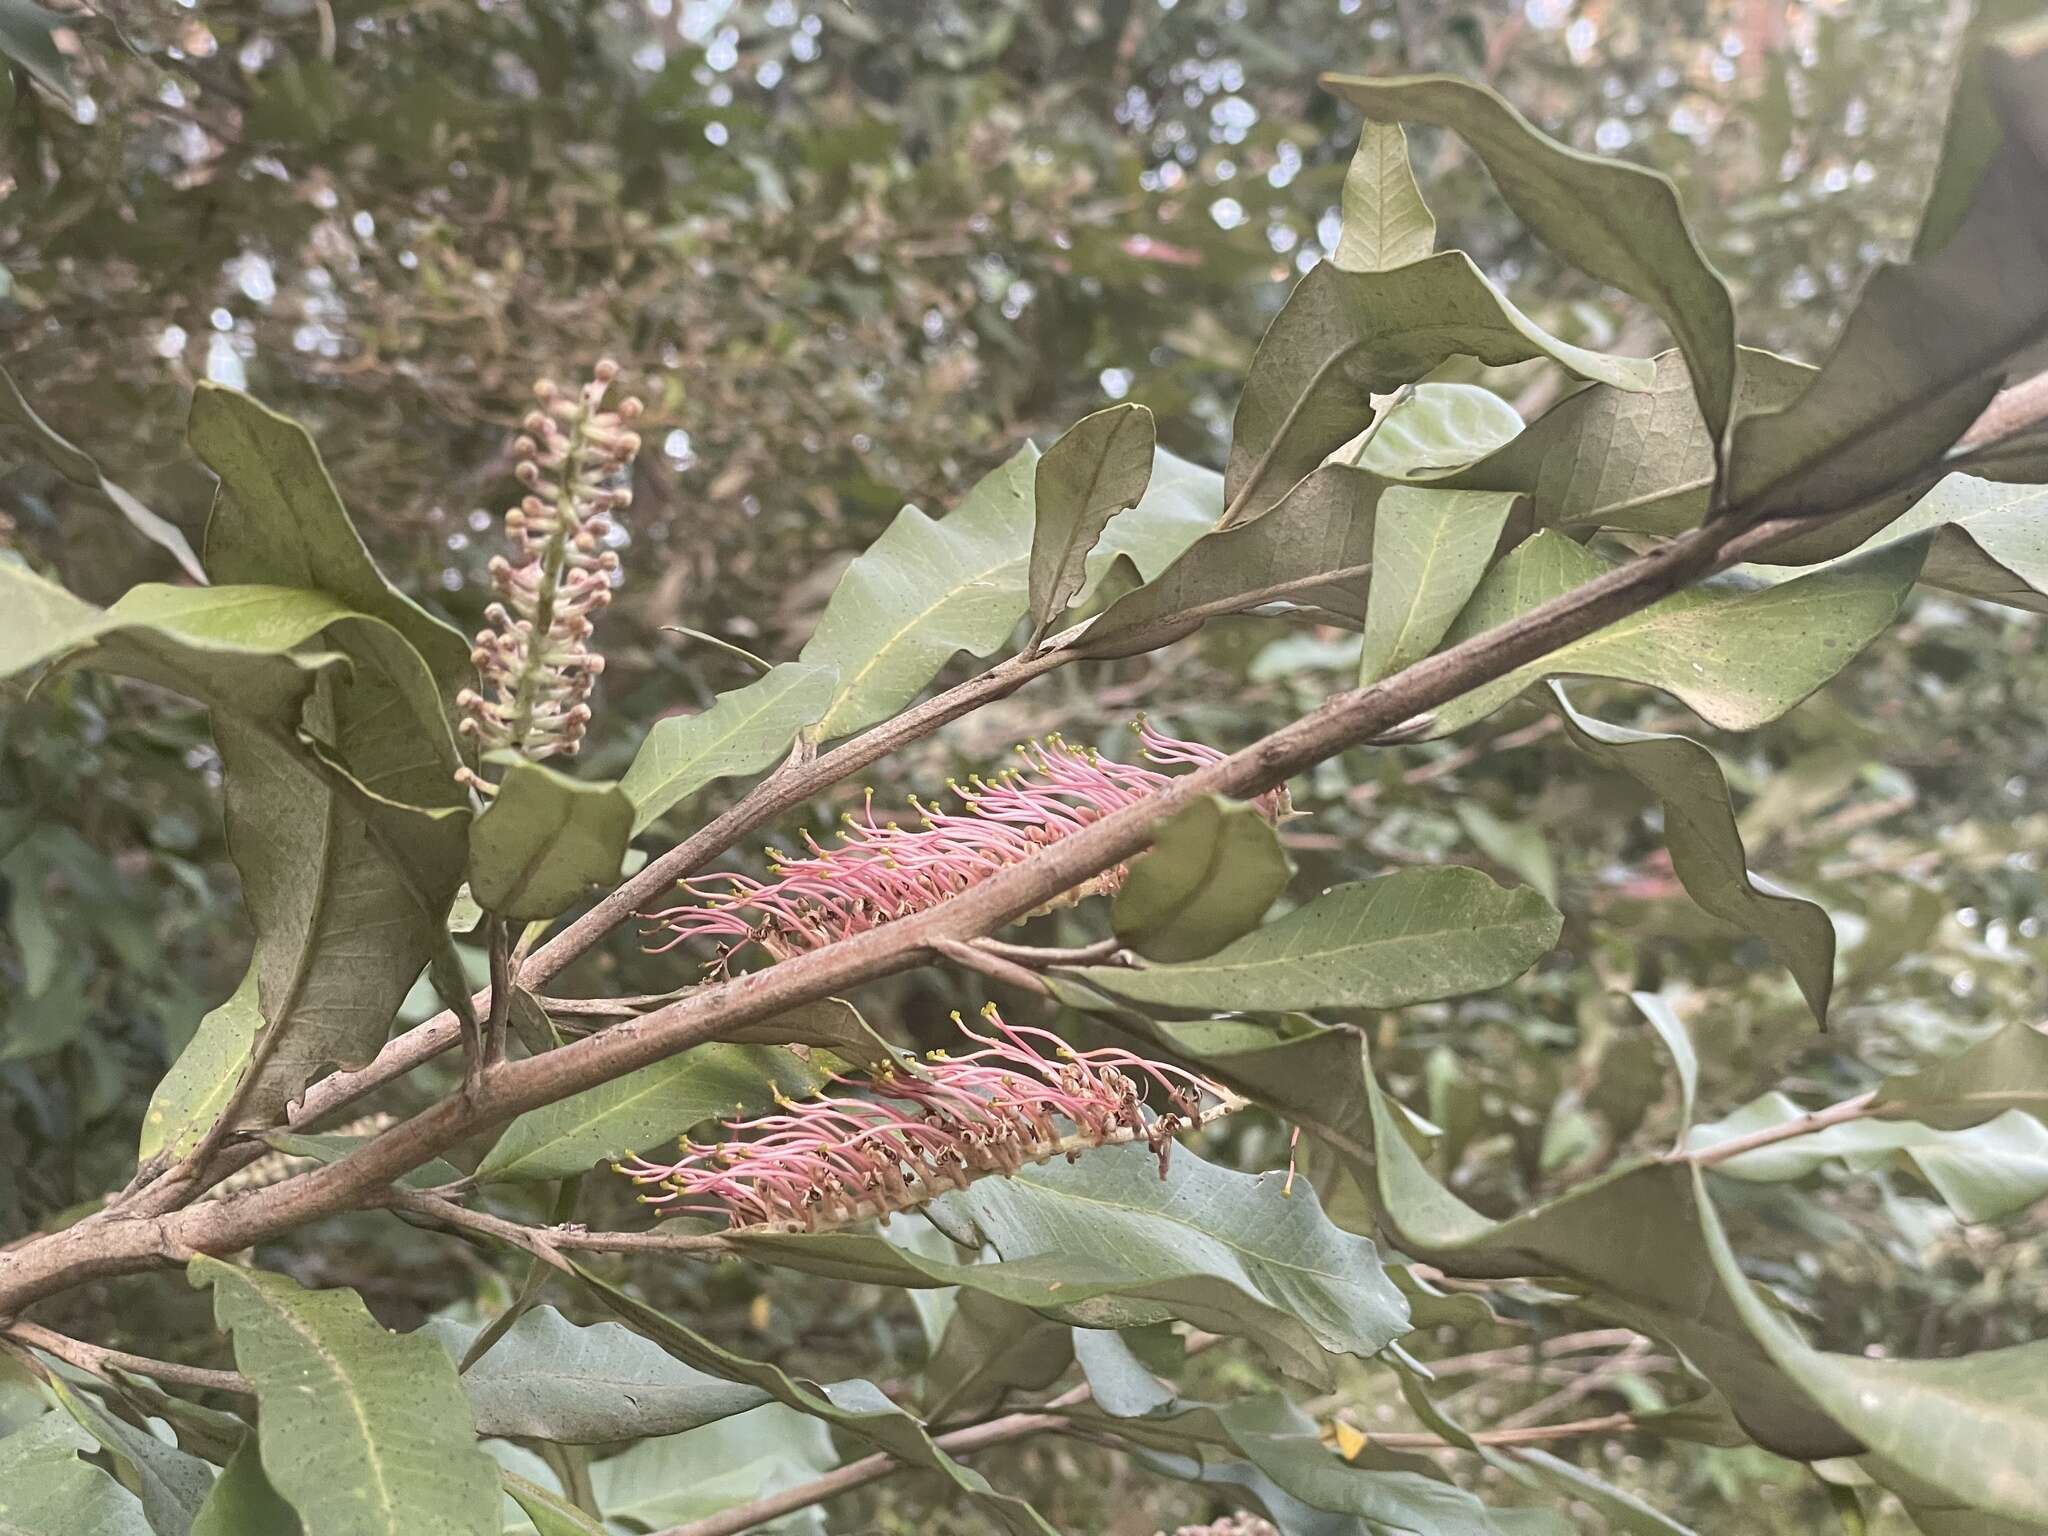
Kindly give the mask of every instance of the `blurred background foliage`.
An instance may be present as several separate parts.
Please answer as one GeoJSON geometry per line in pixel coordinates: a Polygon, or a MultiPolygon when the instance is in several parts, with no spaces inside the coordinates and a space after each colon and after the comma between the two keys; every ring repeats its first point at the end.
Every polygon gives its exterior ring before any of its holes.
{"type": "MultiPolygon", "coordinates": [[[[998,0],[613,0],[225,0],[77,14],[74,105],[0,81],[0,357],[42,414],[197,541],[211,485],[181,448],[193,380],[238,384],[307,423],[384,567],[466,628],[483,606],[493,515],[512,495],[506,439],[534,380],[613,354],[649,407],[622,592],[603,637],[611,660],[586,772],[619,772],[649,722],[746,680],[745,664],[662,626],[692,625],[777,659],[795,654],[842,563],[908,499],[937,512],[1016,445],[1117,398],[1149,404],[1174,451],[1219,465],[1241,369],[1292,280],[1329,250],[1355,117],[1316,91],[1318,71],[1444,70],[1491,82],[1552,134],[1669,172],[1740,302],[1746,342],[1818,357],[1864,276],[1911,237],[1968,8],[1957,0],[1473,0],[998,0]]],[[[1707,1119],[1774,1087],[1838,1096],[2042,1010],[2047,666],[2032,617],[1923,594],[1895,633],[1788,720],[1744,738],[1715,738],[1757,870],[1829,906],[1844,944],[1831,1031],[1816,1034],[1784,972],[1684,899],[1643,792],[1588,765],[1532,710],[1502,714],[1461,742],[1348,755],[1313,774],[1289,832],[1303,890],[1408,862],[1470,862],[1555,890],[1571,922],[1561,950],[1507,992],[1368,1020],[1392,1086],[1445,1130],[1438,1171],[1485,1210],[1508,1212],[1673,1134],[1676,1093],[1628,990],[1662,991],[1694,1029],[1707,1119]]],[[[202,717],[149,690],[74,673],[0,706],[0,1159],[0,1237],[124,1182],[150,1087],[246,960],[202,717]]],[[[1937,1355],[2036,1336],[2048,1311],[2042,1219],[1966,1229],[1902,1175],[1822,1174],[1814,1200],[1777,1186],[1733,1190],[1760,1273],[1805,1303],[1825,1344],[1937,1355]]],[[[1118,752],[1138,707],[1219,745],[1236,745],[1347,684],[1357,639],[1240,619],[1157,655],[1060,674],[875,771],[886,803],[1052,728],[1118,752]]],[[[650,1277],[725,1331],[820,1376],[913,1370],[926,1346],[903,1297],[730,1267],[650,1277]]],[[[1419,134],[1414,158],[1443,230],[1551,330],[1588,346],[1650,352],[1660,333],[1629,300],[1569,275],[1526,239],[1454,141],[1419,134]]],[[[1833,1518],[1812,1474],[1763,1454],[1613,1438],[1579,1451],[1708,1532],[1805,1531],[1833,1518]]],[[[95,492],[66,481],[0,428],[0,512],[21,555],[97,601],[175,569],[95,492]]],[[[506,1298],[501,1277],[384,1217],[359,1216],[265,1258],[312,1284],[352,1283],[394,1326],[506,1298]]],[[[1221,1512],[1079,1445],[1019,1449],[1016,1477],[1063,1528],[1136,1534],[1221,1512]]],[[[154,1341],[183,1328],[192,1358],[212,1358],[204,1309],[161,1282],[118,1282],[72,1302],[154,1341]]],[[[647,992],[687,982],[690,961],[642,957],[627,938],[571,973],[567,990],[647,992]]],[[[912,1038],[969,998],[928,974],[869,989],[869,1017],[912,1038]]],[[[1484,1372],[1454,1404],[1488,1423],[1544,1398],[1555,1382],[1484,1372]]],[[[1656,1403],[1658,1363],[1630,1360],[1585,1392],[1580,1412],[1656,1403]]],[[[1611,720],[1681,725],[1669,700],[1581,685],[1574,702],[1611,720]]],[[[1405,1420],[1382,1374],[1349,1384],[1339,1406],[1369,1428],[1405,1420]]],[[[1284,1161],[1286,1127],[1247,1120],[1225,1145],[1246,1166],[1284,1161]]],[[[914,1484],[893,1485],[866,1513],[881,1530],[927,1528],[914,1484]]],[[[1489,379],[1531,417],[1562,381],[1527,368],[1489,379]]],[[[1444,1331],[1438,1353],[1467,1355],[1528,1337],[1505,1325],[1444,1331]]],[[[1092,936],[1087,912],[1041,920],[1044,938],[1092,936]]],[[[585,1190],[591,1220],[627,1215],[612,1191],[585,1190]]],[[[1220,1350],[1197,1363],[1223,1380],[1254,1367],[1220,1350]]]]}

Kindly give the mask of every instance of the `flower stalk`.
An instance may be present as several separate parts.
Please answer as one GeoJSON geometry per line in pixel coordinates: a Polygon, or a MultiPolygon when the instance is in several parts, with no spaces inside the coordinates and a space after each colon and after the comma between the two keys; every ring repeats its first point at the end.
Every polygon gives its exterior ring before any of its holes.
{"type": "MultiPolygon", "coordinates": [[[[631,503],[628,471],[641,442],[631,426],[642,412],[641,401],[628,396],[610,410],[603,404],[619,369],[608,359],[597,364],[590,382],[570,393],[545,380],[534,385],[537,402],[514,443],[518,477],[528,492],[503,518],[513,557],[495,556],[488,567],[498,598],[488,607],[471,656],[480,673],[481,690],[462,690],[460,728],[484,753],[509,752],[533,760],[577,752],[591,716],[588,699],[605,661],[590,645],[595,618],[609,603],[620,558],[605,545],[614,514],[631,503]]],[[[457,776],[486,794],[490,784],[466,768],[457,776]]]]}
{"type": "Polygon", "coordinates": [[[863,1083],[835,1075],[830,1084],[865,1094],[823,1092],[800,1103],[778,1096],[779,1113],[724,1122],[730,1139],[701,1146],[684,1137],[679,1158],[668,1164],[633,1158],[615,1165],[629,1180],[655,1191],[640,1198],[668,1213],[724,1214],[734,1228],[816,1231],[909,1210],[988,1175],[1011,1176],[1024,1166],[1063,1156],[1073,1161],[1090,1148],[1141,1141],[1154,1150],[1164,1179],[1176,1135],[1241,1105],[1220,1085],[1189,1071],[1116,1047],[1077,1051],[1047,1029],[1009,1025],[991,1003],[982,1012],[990,1033],[980,1033],[953,1015],[963,1035],[980,1048],[960,1055],[934,1051],[922,1064],[877,1072],[863,1083]],[[1155,1090],[1164,1103],[1156,1109],[1147,1100],[1155,1090]]]}

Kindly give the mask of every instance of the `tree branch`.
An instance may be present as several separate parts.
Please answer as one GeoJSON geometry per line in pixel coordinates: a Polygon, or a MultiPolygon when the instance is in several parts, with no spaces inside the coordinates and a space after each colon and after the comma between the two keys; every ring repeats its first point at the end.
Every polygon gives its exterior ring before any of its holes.
{"type": "Polygon", "coordinates": [[[164,1382],[198,1388],[250,1395],[254,1389],[248,1380],[236,1371],[217,1370],[168,1362],[96,1345],[64,1335],[32,1322],[17,1320],[0,1332],[4,1336],[51,1355],[93,1375],[103,1376],[109,1366],[164,1382]]]}

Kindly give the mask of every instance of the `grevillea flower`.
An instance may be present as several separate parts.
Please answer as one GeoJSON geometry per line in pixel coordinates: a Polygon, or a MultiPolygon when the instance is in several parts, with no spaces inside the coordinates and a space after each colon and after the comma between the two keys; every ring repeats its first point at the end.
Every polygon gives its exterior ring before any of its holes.
{"type": "MultiPolygon", "coordinates": [[[[630,504],[627,474],[640,440],[630,428],[642,405],[630,396],[608,411],[603,403],[618,369],[609,359],[596,365],[591,382],[567,394],[545,379],[534,386],[538,404],[514,444],[518,476],[529,492],[503,518],[513,557],[495,556],[488,567],[500,600],[491,603],[471,657],[480,671],[484,691],[464,690],[458,697],[462,731],[486,751],[513,751],[533,760],[577,751],[591,714],[587,700],[604,660],[589,645],[595,615],[609,603],[619,556],[603,545],[612,514],[630,504]]],[[[458,776],[488,792],[490,786],[466,770],[458,776]]]]}
{"type": "Polygon", "coordinates": [[[777,1096],[781,1112],[724,1123],[731,1139],[701,1146],[684,1138],[679,1159],[666,1165],[635,1158],[615,1166],[631,1180],[656,1191],[640,1198],[669,1212],[724,1214],[733,1226],[816,1230],[908,1210],[990,1174],[1009,1176],[1024,1166],[1106,1145],[1142,1141],[1156,1151],[1163,1179],[1176,1133],[1238,1106],[1226,1089],[1191,1072],[1114,1047],[1078,1052],[1048,1030],[1007,1024],[991,1003],[982,1013],[991,1033],[981,1034],[953,1015],[963,1034],[980,1048],[959,1056],[937,1051],[919,1066],[880,1073],[860,1083],[837,1075],[830,1082],[865,1095],[823,1093],[799,1103],[777,1096]],[[1165,1103],[1155,1111],[1146,1101],[1155,1088],[1165,1103]]]}
{"type": "MultiPolygon", "coordinates": [[[[656,953],[696,937],[721,941],[720,965],[746,943],[757,944],[776,960],[812,950],[927,909],[1173,781],[1170,775],[1145,766],[1115,762],[1090,749],[1072,747],[1056,735],[1018,747],[1023,766],[964,786],[948,781],[962,808],[952,811],[912,798],[920,822],[914,829],[876,819],[871,799],[859,815],[848,814],[835,846],[827,848],[806,832],[803,856],[768,849],[772,878],[765,881],[732,872],[680,882],[701,903],[650,914],[672,934],[656,953]]],[[[1204,766],[1224,756],[1212,747],[1163,735],[1141,718],[1135,725],[1146,757],[1154,764],[1204,766]]],[[[1067,895],[1065,902],[1116,891],[1127,869],[1119,864],[1067,895]]],[[[1253,803],[1272,821],[1286,813],[1285,789],[1259,796],[1253,803]]]]}

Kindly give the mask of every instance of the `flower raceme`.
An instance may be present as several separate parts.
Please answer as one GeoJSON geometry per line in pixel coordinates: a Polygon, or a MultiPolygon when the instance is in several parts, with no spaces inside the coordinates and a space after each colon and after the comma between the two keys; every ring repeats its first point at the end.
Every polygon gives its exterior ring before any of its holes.
{"type": "Polygon", "coordinates": [[[1143,1141],[1157,1153],[1163,1179],[1176,1134],[1238,1106],[1226,1089],[1191,1072],[1113,1046],[1079,1052],[1047,1030],[1007,1024],[991,1003],[982,1013],[990,1032],[981,1034],[954,1016],[965,1037],[980,1047],[959,1056],[936,1051],[921,1064],[883,1071],[860,1083],[835,1075],[831,1083],[867,1096],[824,1093],[799,1103],[777,1096],[781,1112],[724,1123],[732,1139],[702,1146],[684,1138],[679,1160],[666,1165],[635,1158],[616,1165],[621,1174],[656,1191],[640,1198],[670,1214],[685,1212],[725,1215],[733,1227],[815,1230],[909,1210],[987,1175],[1009,1176],[1024,1166],[1106,1145],[1143,1141]],[[1146,1101],[1156,1088],[1165,1105],[1155,1110],[1146,1101]]]}
{"type": "MultiPolygon", "coordinates": [[[[608,411],[603,403],[618,370],[609,360],[597,364],[590,382],[567,394],[545,379],[534,387],[538,403],[513,445],[519,478],[528,492],[503,518],[513,557],[496,556],[488,567],[499,599],[489,606],[472,654],[484,691],[465,690],[458,696],[463,730],[484,751],[510,751],[534,760],[577,751],[591,715],[587,700],[604,661],[589,645],[595,617],[609,602],[619,556],[603,546],[612,515],[631,503],[625,477],[640,441],[630,427],[641,413],[641,403],[630,396],[608,411]]],[[[488,792],[490,786],[466,770],[457,776],[488,792]]]]}
{"type": "MultiPolygon", "coordinates": [[[[680,882],[701,903],[650,914],[671,935],[655,953],[699,937],[721,942],[720,966],[750,942],[777,960],[815,949],[927,909],[1172,782],[1172,775],[1070,745],[1056,735],[1018,747],[1022,766],[985,779],[948,783],[961,805],[957,811],[911,799],[920,819],[915,829],[876,820],[871,800],[859,815],[848,813],[836,845],[827,849],[806,833],[804,856],[769,850],[771,880],[733,873],[714,874],[680,882]]],[[[1166,736],[1141,718],[1134,727],[1152,764],[1204,766],[1224,756],[1212,747],[1166,736]]],[[[1068,895],[1068,902],[1117,890],[1127,869],[1116,865],[1068,895]]],[[[1252,802],[1272,821],[1287,812],[1284,788],[1252,802]]]]}

